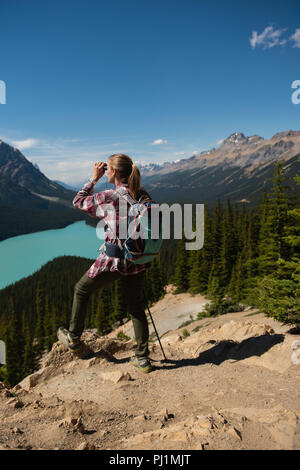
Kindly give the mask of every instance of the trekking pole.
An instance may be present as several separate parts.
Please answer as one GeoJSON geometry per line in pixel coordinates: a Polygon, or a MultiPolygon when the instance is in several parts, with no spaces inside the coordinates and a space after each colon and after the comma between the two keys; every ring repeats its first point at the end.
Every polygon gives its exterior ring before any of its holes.
{"type": "Polygon", "coordinates": [[[144,292],[144,296],[148,311],[154,329],[159,343],[161,349],[165,360],[167,361],[167,359],[164,352],[159,336],[155,325],[149,308],[148,303],[146,299],[145,293],[144,292]]]}

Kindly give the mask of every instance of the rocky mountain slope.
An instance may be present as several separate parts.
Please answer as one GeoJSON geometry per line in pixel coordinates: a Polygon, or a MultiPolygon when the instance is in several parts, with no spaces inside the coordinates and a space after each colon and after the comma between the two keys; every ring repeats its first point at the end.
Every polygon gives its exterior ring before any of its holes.
{"type": "Polygon", "coordinates": [[[0,230],[0,240],[13,236],[45,229],[57,228],[65,226],[75,221],[84,219],[84,217],[73,208],[72,203],[75,193],[48,179],[39,169],[26,159],[20,151],[0,140],[0,209],[1,213],[0,230]]]}
{"type": "Polygon", "coordinates": [[[151,194],[158,202],[162,201],[171,202],[179,201],[193,203],[198,202],[213,205],[219,197],[222,201],[230,197],[232,202],[246,202],[253,206],[260,201],[263,188],[269,190],[274,171],[274,161],[283,160],[287,177],[291,178],[291,187],[295,186],[292,179],[299,170],[300,142],[300,131],[288,131],[275,134],[271,139],[266,140],[257,135],[246,137],[241,133],[234,133],[224,140],[220,146],[191,157],[154,170],[143,172],[143,182],[151,194]]]}
{"type": "MultiPolygon", "coordinates": [[[[166,314],[161,319],[159,301],[153,309],[153,315],[158,331],[169,330],[161,338],[167,358],[164,362],[157,340],[151,343],[151,356],[154,370],[146,376],[127,362],[134,351],[134,341],[117,339],[116,332],[101,338],[93,331],[86,331],[83,336],[86,343],[85,355],[75,356],[58,343],[54,344],[51,351],[43,358],[40,370],[25,379],[11,391],[0,383],[0,445],[2,449],[113,449],[124,450],[153,449],[158,450],[177,449],[181,450],[232,449],[300,449],[300,361],[291,360],[293,342],[300,340],[300,335],[291,334],[288,328],[254,310],[250,309],[213,318],[204,318],[172,331],[166,324],[166,314]]],[[[165,299],[172,303],[172,313],[177,312],[178,320],[185,306],[195,319],[203,297],[186,294],[173,295],[171,285],[165,299]]]]}
{"type": "Polygon", "coordinates": [[[1,191],[0,196],[2,201],[9,204],[17,201],[10,195],[13,193],[7,194],[2,190],[2,185],[5,181],[7,185],[11,187],[11,192],[14,187],[16,191],[23,189],[23,197],[29,193],[31,194],[31,201],[45,200],[47,199],[51,201],[58,202],[72,206],[72,197],[75,193],[68,190],[62,186],[50,180],[17,149],[0,140],[0,165],[1,191]]]}
{"type": "MultiPolygon", "coordinates": [[[[206,203],[209,207],[213,207],[218,199],[225,202],[228,197],[234,204],[244,202],[251,206],[257,205],[261,200],[263,188],[269,191],[272,184],[271,179],[274,173],[274,163],[279,160],[283,160],[283,166],[292,189],[296,188],[293,178],[300,169],[299,159],[300,155],[300,131],[287,131],[275,134],[271,139],[265,139],[257,135],[246,137],[243,133],[237,132],[230,135],[227,139],[223,140],[220,146],[200,153],[191,157],[171,162],[142,164],[138,165],[142,176],[143,185],[155,200],[159,203],[165,202],[170,203],[178,202],[185,203],[206,203]]],[[[100,181],[97,187],[98,191],[112,187],[109,183],[100,181]]]]}

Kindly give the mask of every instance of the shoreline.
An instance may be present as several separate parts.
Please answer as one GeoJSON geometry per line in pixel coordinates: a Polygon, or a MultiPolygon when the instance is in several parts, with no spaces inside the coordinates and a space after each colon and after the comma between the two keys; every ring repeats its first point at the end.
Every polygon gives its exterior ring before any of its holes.
{"type": "MultiPolygon", "coordinates": [[[[1,243],[7,240],[13,239],[18,237],[28,235],[32,235],[43,232],[48,231],[54,230],[58,230],[66,228],[71,225],[81,222],[85,222],[85,225],[89,226],[93,228],[94,226],[90,224],[87,223],[86,219],[82,219],[80,220],[76,220],[70,223],[63,224],[62,226],[55,227],[51,228],[47,228],[43,229],[37,231],[20,233],[20,234],[7,237],[0,239],[0,246],[1,244],[1,243]]],[[[1,238],[1,233],[0,236],[1,238]]]]}
{"type": "Polygon", "coordinates": [[[85,219],[69,224],[62,228],[46,230],[11,237],[0,242],[0,255],[2,259],[2,269],[0,272],[0,290],[4,289],[9,286],[27,277],[40,270],[44,264],[58,257],[67,256],[77,256],[95,260],[99,254],[97,250],[102,243],[104,238],[98,238],[92,227],[85,223],[85,219]],[[81,225],[74,225],[79,223],[81,225]]]}

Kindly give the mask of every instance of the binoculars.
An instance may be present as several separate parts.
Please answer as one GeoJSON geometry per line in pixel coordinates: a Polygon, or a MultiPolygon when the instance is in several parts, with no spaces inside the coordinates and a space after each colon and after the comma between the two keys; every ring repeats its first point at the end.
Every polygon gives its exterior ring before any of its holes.
{"type": "Polygon", "coordinates": [[[107,164],[105,164],[103,168],[104,171],[108,170],[107,169],[107,164]]]}

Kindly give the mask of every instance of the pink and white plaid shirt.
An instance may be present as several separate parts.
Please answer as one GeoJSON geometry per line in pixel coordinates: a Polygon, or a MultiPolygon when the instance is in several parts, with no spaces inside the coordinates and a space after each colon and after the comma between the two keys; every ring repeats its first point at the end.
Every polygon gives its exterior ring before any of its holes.
{"type": "MultiPolygon", "coordinates": [[[[105,222],[104,241],[118,245],[117,239],[112,238],[111,226],[114,226],[116,235],[119,236],[119,198],[115,196],[115,189],[104,190],[93,195],[94,190],[94,186],[91,182],[87,182],[77,194],[73,201],[73,206],[82,211],[86,212],[91,216],[105,222]],[[109,210],[110,204],[113,210],[109,210]]],[[[151,262],[146,264],[138,265],[119,258],[110,258],[103,250],[94,263],[89,269],[87,273],[89,278],[93,278],[103,271],[117,271],[125,275],[129,275],[136,274],[151,267],[151,262]]],[[[124,187],[129,193],[129,186],[125,183],[121,183],[116,187],[124,187]]]]}

